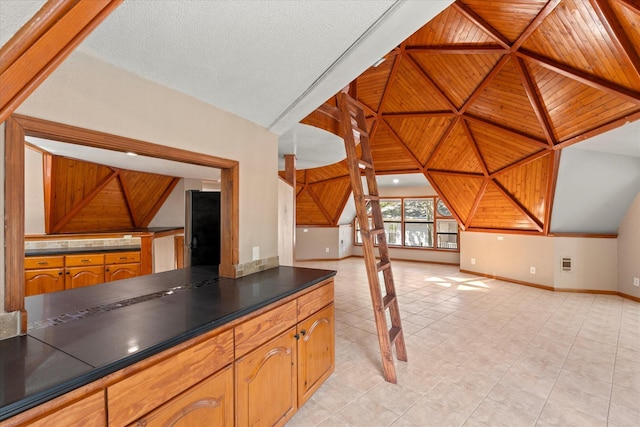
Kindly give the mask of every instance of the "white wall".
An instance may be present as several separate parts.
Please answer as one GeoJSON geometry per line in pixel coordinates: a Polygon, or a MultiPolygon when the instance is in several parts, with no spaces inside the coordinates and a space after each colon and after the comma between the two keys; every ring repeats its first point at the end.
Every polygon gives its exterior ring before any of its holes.
{"type": "Polygon", "coordinates": [[[282,179],[279,179],[278,188],[278,243],[279,265],[294,266],[294,256],[295,236],[294,231],[295,227],[294,196],[293,187],[282,179]]]}
{"type": "Polygon", "coordinates": [[[640,297],[640,287],[633,287],[633,277],[640,278],[640,193],[638,193],[622,221],[618,231],[618,261],[617,265],[618,269],[618,291],[631,296],[640,297]]]}
{"type": "Polygon", "coordinates": [[[300,226],[296,228],[296,237],[295,260],[302,260],[339,259],[340,255],[340,231],[339,227],[322,227],[300,226]]]}
{"type": "Polygon", "coordinates": [[[173,90],[160,86],[84,54],[75,52],[19,107],[18,113],[81,127],[239,161],[240,165],[239,228],[239,262],[244,263],[252,261],[252,247],[259,246],[262,259],[278,256],[277,237],[277,136],[257,125],[173,90]]]}
{"type": "Polygon", "coordinates": [[[340,225],[338,230],[339,244],[338,250],[340,259],[348,257],[353,254],[353,248],[354,236],[353,227],[350,223],[346,225],[340,225]]]}
{"type": "Polygon", "coordinates": [[[25,198],[24,202],[25,214],[25,234],[45,234],[44,198],[43,171],[43,166],[42,153],[29,147],[25,147],[25,198]]]}
{"type": "Polygon", "coordinates": [[[200,180],[188,179],[181,179],[171,193],[150,223],[149,227],[185,227],[185,208],[186,204],[185,193],[188,190],[200,190],[203,184],[200,180]]]}
{"type": "Polygon", "coordinates": [[[554,247],[554,287],[558,289],[580,289],[617,291],[617,272],[618,244],[616,238],[586,238],[564,237],[553,237],[554,247]],[[560,259],[564,256],[572,257],[572,272],[562,272],[560,259]]]}
{"type": "Polygon", "coordinates": [[[170,235],[158,238],[154,238],[153,243],[153,272],[156,273],[172,270],[176,268],[175,248],[174,243],[175,238],[174,235],[170,235]]]}

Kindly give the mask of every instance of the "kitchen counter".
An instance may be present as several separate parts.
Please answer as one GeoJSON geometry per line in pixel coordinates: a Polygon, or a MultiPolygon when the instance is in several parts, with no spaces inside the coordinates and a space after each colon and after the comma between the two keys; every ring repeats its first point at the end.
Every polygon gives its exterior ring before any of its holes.
{"type": "Polygon", "coordinates": [[[334,276],[336,271],[281,266],[236,279],[218,278],[212,268],[194,267],[176,270],[83,288],[28,297],[24,302],[30,318],[27,335],[0,341],[0,368],[2,388],[0,395],[0,421],[128,366],[223,325],[334,276]]]}
{"type": "Polygon", "coordinates": [[[140,251],[141,249],[140,245],[124,245],[122,246],[109,246],[87,247],[48,248],[28,249],[25,250],[25,256],[43,256],[66,255],[97,253],[110,253],[134,251],[140,251]]]}

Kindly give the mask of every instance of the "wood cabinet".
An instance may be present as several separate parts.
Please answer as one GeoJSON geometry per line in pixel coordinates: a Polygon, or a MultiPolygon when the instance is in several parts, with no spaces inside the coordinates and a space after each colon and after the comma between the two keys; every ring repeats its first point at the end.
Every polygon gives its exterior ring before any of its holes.
{"type": "Polygon", "coordinates": [[[236,362],[236,426],[282,426],[293,416],[297,409],[297,343],[295,326],[242,358],[236,362]]]}
{"type": "Polygon", "coordinates": [[[38,409],[38,417],[31,418],[18,416],[22,421],[15,418],[7,420],[7,425],[11,427],[40,427],[63,426],[104,427],[107,421],[107,417],[104,402],[104,391],[100,391],[91,393],[81,398],[67,402],[65,396],[46,403],[35,409],[38,409]]]}
{"type": "Polygon", "coordinates": [[[141,275],[140,251],[130,251],[126,252],[98,253],[90,253],[79,255],[39,256],[25,258],[25,295],[28,296],[67,289],[72,289],[117,280],[135,277],[141,275]]]}

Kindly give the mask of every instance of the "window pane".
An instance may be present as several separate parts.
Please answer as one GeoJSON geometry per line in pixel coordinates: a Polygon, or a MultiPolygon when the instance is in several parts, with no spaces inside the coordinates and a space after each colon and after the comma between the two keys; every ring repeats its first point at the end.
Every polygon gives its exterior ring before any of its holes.
{"type": "Polygon", "coordinates": [[[438,234],[437,238],[438,240],[438,248],[449,249],[458,249],[458,234],[438,234]]]}
{"type": "Polygon", "coordinates": [[[380,204],[383,220],[397,221],[401,221],[401,205],[400,201],[396,200],[381,200],[380,204]]]}
{"type": "Polygon", "coordinates": [[[404,217],[405,221],[433,222],[434,212],[433,199],[422,199],[420,200],[404,200],[404,217]]]}
{"type": "Polygon", "coordinates": [[[437,204],[437,211],[440,216],[443,216],[448,217],[452,216],[451,212],[441,199],[438,199],[437,204]]]}
{"type": "Polygon", "coordinates": [[[385,232],[387,239],[387,243],[390,245],[402,245],[401,238],[401,223],[389,222],[384,223],[385,232]]]}
{"type": "Polygon", "coordinates": [[[453,220],[439,220],[436,222],[437,226],[437,232],[440,233],[457,233],[458,229],[457,221],[453,220]]]}
{"type": "Polygon", "coordinates": [[[418,247],[433,247],[433,223],[405,223],[405,246],[418,247]]]}

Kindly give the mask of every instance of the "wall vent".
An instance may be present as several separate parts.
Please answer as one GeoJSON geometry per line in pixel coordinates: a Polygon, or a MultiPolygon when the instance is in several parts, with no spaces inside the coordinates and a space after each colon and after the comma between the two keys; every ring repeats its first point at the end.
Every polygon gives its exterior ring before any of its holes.
{"type": "Polygon", "coordinates": [[[572,272],[573,261],[571,257],[561,257],[561,271],[564,272],[572,272]]]}

